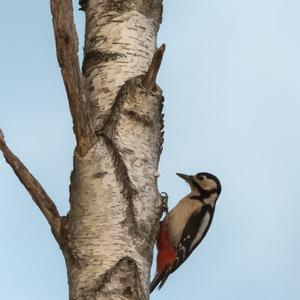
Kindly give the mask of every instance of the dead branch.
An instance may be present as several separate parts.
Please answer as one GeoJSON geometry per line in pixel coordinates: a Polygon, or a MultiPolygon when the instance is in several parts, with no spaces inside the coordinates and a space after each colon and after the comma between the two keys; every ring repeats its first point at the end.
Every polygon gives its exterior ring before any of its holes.
{"type": "Polygon", "coordinates": [[[86,153],[96,141],[96,137],[90,120],[87,113],[87,105],[85,99],[85,95],[82,82],[82,76],[80,69],[78,55],[78,39],[73,17],[73,11],[72,0],[51,0],[51,10],[53,18],[53,24],[56,43],[56,49],[58,62],[61,69],[62,75],[64,82],[69,102],[70,109],[73,121],[73,129],[76,137],[77,145],[76,149],[79,155],[84,156],[86,153]]]}
{"type": "Polygon", "coordinates": [[[165,49],[166,48],[165,44],[162,44],[155,52],[148,70],[145,76],[143,83],[144,87],[149,89],[156,81],[157,76],[162,60],[165,49]]]}
{"type": "Polygon", "coordinates": [[[19,158],[15,156],[6,144],[3,133],[0,128],[0,148],[7,162],[11,167],[21,182],[27,190],[36,204],[44,215],[51,227],[53,233],[57,241],[60,243],[61,239],[61,219],[58,211],[54,203],[40,184],[34,176],[33,176],[19,159],[19,158]]]}

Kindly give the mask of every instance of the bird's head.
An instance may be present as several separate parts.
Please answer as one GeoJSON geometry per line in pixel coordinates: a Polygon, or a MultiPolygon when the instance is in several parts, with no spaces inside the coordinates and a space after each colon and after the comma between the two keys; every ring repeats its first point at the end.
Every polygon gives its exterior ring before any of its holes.
{"type": "Polygon", "coordinates": [[[209,195],[216,193],[218,197],[219,196],[221,192],[221,186],[220,182],[218,178],[212,174],[204,172],[200,172],[202,173],[198,173],[195,175],[187,175],[179,173],[175,173],[182,178],[190,185],[192,192],[193,195],[199,195],[205,198],[211,196],[209,195]]]}

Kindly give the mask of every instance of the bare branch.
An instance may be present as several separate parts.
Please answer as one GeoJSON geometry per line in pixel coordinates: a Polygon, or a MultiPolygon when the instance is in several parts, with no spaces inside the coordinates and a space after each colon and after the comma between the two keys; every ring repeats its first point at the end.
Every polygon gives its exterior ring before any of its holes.
{"type": "Polygon", "coordinates": [[[166,47],[165,44],[162,44],[156,51],[153,56],[152,61],[146,74],[145,73],[144,83],[143,81],[144,87],[149,88],[156,82],[156,78],[161,64],[164,52],[166,47]]]}
{"type": "Polygon", "coordinates": [[[21,182],[25,187],[31,196],[33,200],[40,209],[46,218],[51,227],[53,233],[58,242],[60,242],[61,220],[59,213],[54,203],[37,180],[33,176],[19,159],[19,158],[15,156],[7,146],[4,137],[3,133],[0,128],[0,148],[7,162],[11,167],[21,182]]]}
{"type": "Polygon", "coordinates": [[[53,18],[53,24],[56,43],[57,58],[60,66],[69,102],[70,109],[73,121],[73,129],[76,137],[77,145],[77,152],[83,157],[86,153],[96,141],[96,137],[87,113],[87,107],[85,99],[85,95],[82,83],[82,76],[80,69],[78,55],[78,40],[73,17],[73,11],[72,0],[51,0],[51,10],[53,18]]]}

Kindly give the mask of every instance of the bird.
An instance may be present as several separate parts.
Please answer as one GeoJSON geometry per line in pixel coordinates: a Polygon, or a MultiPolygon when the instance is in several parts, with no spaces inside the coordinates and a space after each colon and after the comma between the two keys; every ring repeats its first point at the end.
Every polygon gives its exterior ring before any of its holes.
{"type": "Polygon", "coordinates": [[[195,175],[188,175],[177,173],[176,174],[187,182],[191,188],[191,192],[181,199],[178,203],[165,217],[160,223],[160,227],[157,242],[157,266],[155,276],[150,285],[150,294],[157,287],[161,289],[170,274],[177,270],[191,254],[202,241],[209,229],[214,215],[215,206],[222,189],[221,184],[218,178],[212,174],[206,172],[202,172],[195,175]]]}

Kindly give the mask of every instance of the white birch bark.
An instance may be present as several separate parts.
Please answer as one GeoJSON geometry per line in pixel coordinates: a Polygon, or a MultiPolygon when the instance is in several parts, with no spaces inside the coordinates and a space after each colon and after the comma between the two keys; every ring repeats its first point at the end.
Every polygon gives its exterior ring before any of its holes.
{"type": "Polygon", "coordinates": [[[67,93],[77,145],[74,154],[74,168],[71,175],[70,196],[70,210],[66,217],[61,217],[53,201],[36,179],[7,145],[3,134],[0,129],[0,148],[7,162],[12,168],[46,218],[66,260],[70,295],[71,300],[127,299],[138,300],[149,299],[149,278],[153,248],[163,204],[157,188],[158,165],[163,141],[163,117],[162,113],[163,101],[162,92],[155,82],[156,77],[164,50],[164,46],[156,50],[156,36],[161,21],[162,7],[162,0],[80,0],[81,8],[86,11],[85,55],[81,74],[77,55],[78,42],[73,17],[72,0],[50,0],[58,60],[67,93]]]}
{"type": "Polygon", "coordinates": [[[153,245],[157,224],[161,209],[160,197],[156,185],[159,151],[160,153],[161,100],[160,91],[152,92],[143,88],[139,78],[131,81],[126,87],[123,95],[116,100],[121,107],[113,111],[116,115],[108,124],[99,141],[83,158],[75,154],[74,163],[74,169],[71,179],[71,209],[65,223],[68,243],[66,249],[68,264],[71,299],[147,299],[149,291],[149,271],[151,266],[153,245]],[[92,293],[94,298],[88,298],[92,293]]]}
{"type": "Polygon", "coordinates": [[[85,54],[83,66],[83,73],[85,80],[86,97],[90,108],[89,113],[98,141],[87,153],[84,157],[74,154],[74,170],[71,177],[70,196],[71,210],[64,222],[67,241],[64,250],[67,263],[70,292],[70,299],[149,299],[149,274],[152,261],[152,254],[157,226],[161,211],[160,197],[157,188],[158,163],[162,144],[162,105],[163,99],[160,89],[155,85],[146,88],[143,83],[144,77],[156,49],[156,36],[161,19],[162,1],[101,1],[91,0],[86,3],[86,25],[85,54]]]}
{"type": "Polygon", "coordinates": [[[161,20],[162,8],[162,0],[88,0],[85,8],[86,14],[86,30],[83,69],[83,73],[86,79],[86,88],[88,92],[88,98],[90,105],[93,124],[96,130],[100,130],[104,122],[114,101],[118,91],[123,84],[129,79],[133,78],[146,72],[156,48],[156,40],[157,34],[161,20]]]}

